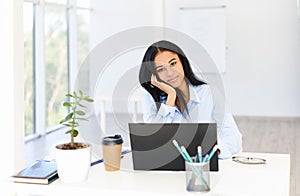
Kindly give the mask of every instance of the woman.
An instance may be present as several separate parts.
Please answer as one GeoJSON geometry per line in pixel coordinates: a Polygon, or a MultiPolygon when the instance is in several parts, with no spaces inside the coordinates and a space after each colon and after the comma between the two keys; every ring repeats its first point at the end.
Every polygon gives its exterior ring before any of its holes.
{"type": "Polygon", "coordinates": [[[192,70],[189,62],[181,49],[176,45],[170,42],[164,40],[155,43],[150,46],[145,53],[139,75],[139,79],[140,83],[147,92],[143,102],[144,122],[160,122],[167,123],[190,122],[213,121],[217,121],[218,134],[219,158],[228,158],[232,155],[240,151],[242,147],[242,137],[231,114],[225,112],[219,107],[220,103],[213,98],[210,88],[207,84],[196,77],[192,70]]]}

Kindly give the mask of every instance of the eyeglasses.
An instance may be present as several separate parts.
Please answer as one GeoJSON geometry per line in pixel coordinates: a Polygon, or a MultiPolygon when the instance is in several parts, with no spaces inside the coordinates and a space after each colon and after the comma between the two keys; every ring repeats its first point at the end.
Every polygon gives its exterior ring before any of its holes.
{"type": "Polygon", "coordinates": [[[262,158],[252,157],[236,156],[232,157],[232,159],[233,161],[245,164],[266,164],[266,160],[262,158]]]}

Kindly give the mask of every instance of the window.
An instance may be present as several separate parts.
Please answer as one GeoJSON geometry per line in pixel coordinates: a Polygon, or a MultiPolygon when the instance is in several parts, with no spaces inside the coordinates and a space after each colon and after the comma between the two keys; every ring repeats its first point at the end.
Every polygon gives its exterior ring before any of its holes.
{"type": "Polygon", "coordinates": [[[56,125],[63,117],[65,113],[64,108],[60,106],[64,99],[64,96],[68,90],[69,81],[68,76],[68,51],[67,44],[68,46],[67,37],[67,12],[66,8],[62,6],[58,7],[52,6],[46,6],[45,9],[45,70],[45,93],[46,101],[45,99],[46,106],[45,110],[46,116],[46,127],[52,127],[56,125]]]}
{"type": "Polygon", "coordinates": [[[43,134],[60,127],[58,123],[63,117],[66,111],[61,105],[65,98],[65,93],[71,90],[75,80],[74,76],[78,67],[89,53],[89,19],[91,10],[89,7],[89,0],[81,0],[80,4],[76,4],[76,0],[46,0],[34,1],[26,0],[24,3],[24,62],[25,69],[24,78],[24,94],[25,112],[24,117],[25,123],[25,134],[26,138],[32,137],[43,134]]]}

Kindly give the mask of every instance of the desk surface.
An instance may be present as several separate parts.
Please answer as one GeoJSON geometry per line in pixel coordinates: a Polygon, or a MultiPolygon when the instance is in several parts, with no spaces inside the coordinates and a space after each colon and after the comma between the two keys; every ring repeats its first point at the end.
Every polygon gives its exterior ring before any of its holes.
{"type": "MultiPolygon", "coordinates": [[[[3,182],[5,189],[0,189],[14,193],[25,193],[41,195],[59,195],[63,193],[70,196],[72,193],[86,195],[99,195],[105,193],[112,195],[120,194],[141,195],[191,195],[192,193],[187,192],[185,188],[185,173],[181,171],[180,172],[162,171],[132,171],[131,155],[127,154],[122,160],[121,164],[122,170],[115,172],[105,172],[103,163],[91,167],[87,181],[82,183],[69,183],[71,184],[62,183],[59,179],[49,185],[19,184],[21,183],[3,182]]],[[[290,163],[290,156],[286,154],[254,153],[247,153],[243,152],[238,155],[265,158],[268,164],[258,165],[248,165],[234,162],[230,159],[224,160],[219,160],[219,172],[211,172],[211,191],[202,195],[239,195],[237,196],[246,195],[273,195],[289,195],[290,163]]]]}

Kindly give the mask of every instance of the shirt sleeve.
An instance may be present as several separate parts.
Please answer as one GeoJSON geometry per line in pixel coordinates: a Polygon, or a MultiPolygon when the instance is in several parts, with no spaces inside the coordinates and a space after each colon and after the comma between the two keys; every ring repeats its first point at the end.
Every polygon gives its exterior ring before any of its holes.
{"type": "Polygon", "coordinates": [[[229,111],[228,113],[228,108],[226,108],[225,99],[224,95],[214,88],[214,96],[213,98],[214,102],[213,115],[213,119],[217,122],[218,136],[218,144],[220,152],[219,157],[220,159],[224,159],[229,158],[234,154],[239,153],[242,149],[242,136],[231,113],[229,111]]]}
{"type": "Polygon", "coordinates": [[[145,123],[151,123],[149,122],[157,123],[161,123],[159,122],[166,123],[171,123],[173,120],[175,114],[176,108],[165,104],[163,103],[162,102],[158,111],[156,105],[156,104],[153,98],[149,93],[145,93],[143,100],[143,119],[145,123]]]}
{"type": "Polygon", "coordinates": [[[240,152],[242,149],[242,136],[236,124],[232,115],[228,113],[224,116],[224,120],[222,124],[218,126],[218,134],[219,132],[218,139],[218,144],[220,152],[219,157],[221,159],[225,159],[230,157],[234,154],[240,152]]]}

